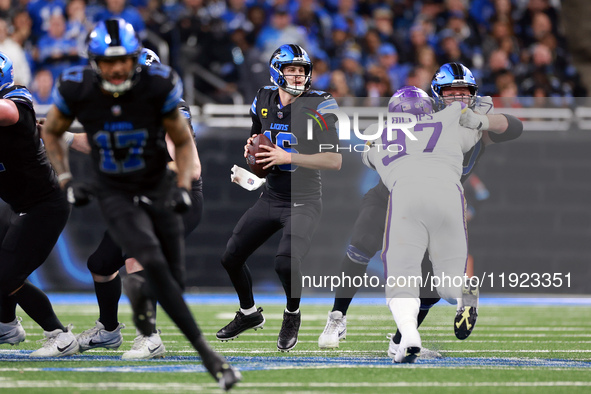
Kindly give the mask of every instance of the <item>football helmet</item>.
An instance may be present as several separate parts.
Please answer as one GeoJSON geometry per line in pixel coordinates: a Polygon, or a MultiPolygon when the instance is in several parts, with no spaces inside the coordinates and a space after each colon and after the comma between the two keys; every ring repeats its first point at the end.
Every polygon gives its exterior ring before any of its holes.
{"type": "Polygon", "coordinates": [[[419,88],[412,86],[404,86],[395,92],[395,93],[390,100],[388,106],[389,112],[402,112],[411,113],[415,115],[428,114],[433,113],[433,100],[426,92],[419,88]]]}
{"type": "Polygon", "coordinates": [[[310,58],[307,53],[301,46],[293,44],[286,44],[279,47],[272,55],[269,63],[270,69],[270,79],[272,83],[292,95],[296,96],[310,89],[311,85],[311,78],[313,66],[310,58]],[[303,87],[288,85],[283,69],[288,65],[302,65],[305,71],[303,87]]]}
{"type": "Polygon", "coordinates": [[[10,87],[14,85],[14,74],[13,63],[11,59],[7,55],[0,51],[0,91],[10,87]]]}
{"type": "Polygon", "coordinates": [[[138,59],[138,63],[142,65],[150,66],[154,63],[161,63],[159,56],[153,51],[147,48],[142,48],[138,59]]]}
{"type": "Polygon", "coordinates": [[[138,74],[138,67],[134,67],[126,81],[120,84],[114,84],[107,81],[101,77],[101,71],[96,62],[109,58],[131,57],[136,64],[141,50],[141,44],[132,26],[124,20],[119,18],[99,22],[89,35],[88,42],[88,55],[90,64],[99,78],[102,88],[107,91],[113,93],[121,93],[130,89],[136,81],[138,74]]]}
{"type": "MultiPolygon", "coordinates": [[[[478,91],[478,86],[472,73],[469,69],[460,63],[454,62],[442,65],[436,72],[432,80],[431,87],[433,96],[438,107],[441,108],[446,106],[443,99],[442,89],[448,87],[468,87],[470,91],[470,99],[468,104],[471,108],[475,105],[476,99],[476,95],[478,91]]],[[[459,97],[464,97],[462,96],[458,96],[454,101],[460,101],[459,97]]]]}

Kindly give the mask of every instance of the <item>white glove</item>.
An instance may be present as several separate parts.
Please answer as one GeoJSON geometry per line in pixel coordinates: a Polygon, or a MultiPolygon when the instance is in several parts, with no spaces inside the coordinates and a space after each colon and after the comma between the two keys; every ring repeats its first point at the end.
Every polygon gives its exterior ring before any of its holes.
{"type": "Polygon", "coordinates": [[[491,96],[479,96],[476,98],[476,102],[474,108],[474,112],[478,113],[479,114],[494,114],[494,104],[491,96]]]}
{"type": "Polygon", "coordinates": [[[235,183],[239,185],[243,188],[249,191],[255,190],[261,187],[267,180],[260,178],[248,171],[236,165],[234,165],[231,170],[231,182],[235,183]]]}
{"type": "Polygon", "coordinates": [[[462,112],[462,114],[459,121],[460,125],[467,128],[474,129],[479,131],[484,130],[488,130],[489,126],[489,121],[487,115],[481,115],[477,114],[469,108],[465,108],[462,112]]]}

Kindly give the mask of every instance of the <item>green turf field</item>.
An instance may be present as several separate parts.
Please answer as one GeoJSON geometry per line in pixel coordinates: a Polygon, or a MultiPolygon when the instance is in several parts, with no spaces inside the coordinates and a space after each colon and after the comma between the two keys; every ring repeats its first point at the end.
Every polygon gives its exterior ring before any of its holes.
{"type": "MultiPolygon", "coordinates": [[[[424,346],[441,352],[444,358],[435,360],[421,360],[412,365],[395,365],[386,357],[387,333],[395,331],[393,320],[386,306],[352,306],[348,312],[348,338],[337,350],[319,350],[316,342],[324,327],[330,304],[328,299],[326,305],[302,306],[303,322],[297,347],[291,353],[278,353],[275,341],[281,324],[282,307],[278,305],[262,305],[267,322],[263,330],[247,332],[234,341],[220,343],[215,340],[214,333],[233,318],[236,305],[192,305],[194,313],[211,344],[243,372],[244,380],[234,391],[246,393],[484,393],[591,393],[591,309],[587,306],[480,306],[477,327],[466,341],[458,341],[453,334],[452,324],[455,308],[441,304],[434,308],[420,329],[424,346]]],[[[221,392],[212,378],[205,372],[194,352],[180,332],[160,310],[158,320],[168,355],[163,359],[140,362],[121,361],[119,356],[130,348],[135,334],[128,305],[121,304],[120,320],[128,326],[123,330],[125,342],[120,349],[101,351],[93,350],[71,357],[41,361],[29,361],[28,352],[41,347],[42,330],[19,310],[28,339],[18,346],[0,345],[0,393],[26,393],[139,392],[196,393],[221,392]]],[[[64,323],[74,323],[74,334],[91,327],[98,316],[98,308],[93,305],[56,305],[56,312],[64,323]]]]}

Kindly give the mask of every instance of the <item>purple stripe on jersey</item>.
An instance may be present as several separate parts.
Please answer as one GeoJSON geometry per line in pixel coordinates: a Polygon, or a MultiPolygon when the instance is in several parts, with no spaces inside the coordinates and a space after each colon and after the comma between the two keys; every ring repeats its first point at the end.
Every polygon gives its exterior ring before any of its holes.
{"type": "Polygon", "coordinates": [[[387,221],[384,236],[384,245],[381,256],[382,261],[384,269],[384,278],[387,279],[388,277],[387,258],[387,254],[389,247],[389,233],[391,226],[391,222],[392,200],[392,192],[396,182],[395,182],[390,193],[388,204],[387,221]]]}
{"type": "MultiPolygon", "coordinates": [[[[468,250],[468,242],[467,223],[466,218],[465,213],[466,215],[465,202],[465,198],[461,188],[457,185],[456,186],[460,193],[461,199],[462,215],[463,219],[463,223],[465,235],[466,243],[466,250],[468,250]]],[[[466,273],[469,254],[467,252],[464,270],[464,274],[466,273]]]]}

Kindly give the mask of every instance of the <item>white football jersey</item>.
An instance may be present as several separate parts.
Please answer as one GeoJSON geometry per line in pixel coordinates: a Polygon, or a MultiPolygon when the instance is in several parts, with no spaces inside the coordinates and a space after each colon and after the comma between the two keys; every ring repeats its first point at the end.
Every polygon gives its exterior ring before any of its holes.
{"type": "Polygon", "coordinates": [[[483,135],[480,131],[466,128],[459,125],[459,120],[465,104],[456,102],[438,112],[427,115],[419,115],[415,126],[408,130],[418,140],[412,140],[401,130],[393,130],[392,139],[388,141],[386,129],[382,132],[382,136],[367,153],[367,159],[377,171],[386,186],[391,189],[395,182],[403,178],[419,179],[432,178],[459,184],[462,173],[463,154],[470,150],[483,135]]]}

